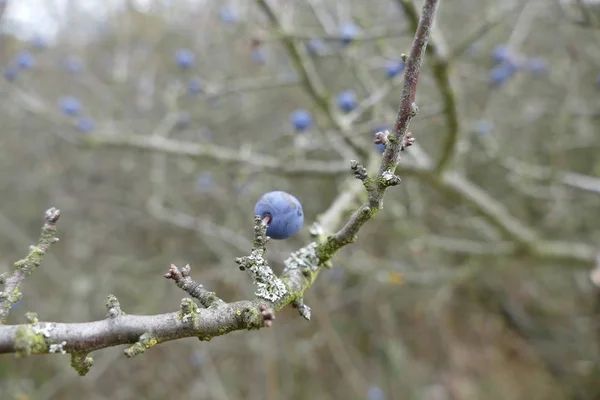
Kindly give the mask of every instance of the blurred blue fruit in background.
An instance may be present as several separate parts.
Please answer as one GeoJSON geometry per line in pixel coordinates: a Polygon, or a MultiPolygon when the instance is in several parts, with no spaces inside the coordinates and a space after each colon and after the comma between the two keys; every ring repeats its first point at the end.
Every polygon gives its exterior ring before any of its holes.
{"type": "Polygon", "coordinates": [[[356,94],[351,90],[346,90],[339,93],[337,97],[337,104],[340,109],[345,112],[350,112],[356,108],[357,104],[356,94]]]}
{"type": "Polygon", "coordinates": [[[300,109],[293,112],[290,119],[292,124],[296,130],[300,131],[304,131],[312,127],[313,122],[311,114],[306,110],[300,109]]]}

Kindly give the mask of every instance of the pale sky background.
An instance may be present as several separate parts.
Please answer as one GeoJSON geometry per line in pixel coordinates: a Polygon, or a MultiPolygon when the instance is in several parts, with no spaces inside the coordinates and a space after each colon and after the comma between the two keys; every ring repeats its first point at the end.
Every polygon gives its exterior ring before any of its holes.
{"type": "MultiPolygon", "coordinates": [[[[55,37],[61,22],[65,22],[69,15],[68,10],[77,9],[78,13],[82,12],[92,19],[101,20],[107,16],[108,11],[125,7],[126,0],[9,0],[4,22],[7,29],[25,41],[38,33],[50,41],[55,37]]],[[[151,3],[157,3],[157,1],[147,0],[129,0],[139,9],[148,8],[151,3]]],[[[163,5],[171,4],[174,0],[162,0],[163,5]]]]}

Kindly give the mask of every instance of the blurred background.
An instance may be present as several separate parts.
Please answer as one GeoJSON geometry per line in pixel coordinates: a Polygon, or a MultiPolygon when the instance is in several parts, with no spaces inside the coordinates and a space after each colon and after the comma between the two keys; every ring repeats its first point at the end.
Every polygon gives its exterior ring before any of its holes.
{"type": "MultiPolygon", "coordinates": [[[[392,399],[600,399],[600,335],[597,318],[600,296],[589,279],[594,263],[589,250],[600,243],[600,101],[600,32],[594,10],[582,10],[573,2],[526,0],[442,0],[416,99],[421,110],[410,126],[418,142],[402,158],[407,166],[433,167],[441,160],[447,174],[401,172],[403,183],[387,192],[383,210],[363,228],[357,242],[343,249],[334,260],[334,269],[324,271],[304,299],[313,309],[313,321],[307,322],[289,307],[280,313],[272,329],[230,334],[207,343],[189,339],[162,344],[133,359],[125,359],[122,347],[98,351],[89,375],[78,377],[66,356],[0,357],[0,399],[13,399],[392,399]],[[549,244],[544,251],[534,251],[538,242],[549,244]]],[[[289,253],[309,242],[308,227],[346,188],[351,157],[366,164],[382,156],[372,134],[393,125],[400,98],[404,66],[400,55],[410,49],[415,23],[414,8],[399,0],[246,1],[240,0],[136,1],[2,0],[0,55],[0,270],[9,270],[37,240],[46,208],[60,207],[59,241],[23,288],[24,298],[15,305],[8,323],[23,323],[25,311],[36,311],[44,321],[85,322],[104,318],[106,295],[115,294],[128,314],[156,314],[177,310],[184,293],[162,277],[170,264],[191,264],[193,277],[228,301],[252,298],[254,289],[248,275],[239,271],[233,260],[250,252],[254,203],[265,191],[286,190],[303,202],[307,226],[293,239],[270,242],[268,255],[277,272],[289,253]],[[298,166],[322,166],[309,173],[294,170],[298,166]]]]}

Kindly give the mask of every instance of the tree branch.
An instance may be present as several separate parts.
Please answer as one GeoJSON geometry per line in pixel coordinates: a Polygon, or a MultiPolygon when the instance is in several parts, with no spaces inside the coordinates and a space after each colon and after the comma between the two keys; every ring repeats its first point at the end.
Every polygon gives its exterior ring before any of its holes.
{"type": "Polygon", "coordinates": [[[55,208],[51,208],[45,212],[45,222],[42,229],[42,233],[37,246],[31,246],[30,251],[26,258],[19,261],[14,264],[15,269],[12,274],[3,274],[0,278],[0,283],[4,283],[4,289],[0,294],[0,324],[4,324],[8,318],[11,308],[22,296],[20,291],[20,287],[24,280],[35,271],[42,261],[45,253],[51,245],[59,240],[56,236],[56,223],[60,216],[60,210],[55,208]]]}
{"type": "MultiPolygon", "coordinates": [[[[379,170],[374,178],[366,176],[361,177],[368,194],[367,199],[351,216],[348,222],[338,231],[319,246],[319,256],[322,262],[328,260],[340,249],[346,245],[355,241],[359,230],[367,221],[374,217],[382,207],[383,199],[386,189],[399,183],[399,178],[393,174],[398,165],[410,122],[418,112],[418,108],[415,103],[416,92],[419,80],[420,71],[433,23],[439,0],[425,0],[423,8],[406,66],[402,96],[393,133],[388,137],[388,141],[379,170]]],[[[355,167],[361,166],[355,162],[355,167]]]]}
{"type": "MultiPolygon", "coordinates": [[[[452,160],[459,137],[461,128],[456,93],[452,83],[450,56],[442,36],[437,34],[434,30],[427,51],[430,56],[434,79],[442,98],[443,108],[443,112],[446,122],[446,137],[436,169],[442,171],[448,167],[452,160]]],[[[419,14],[413,0],[398,0],[409,20],[414,30],[419,25],[419,14]]]]}
{"type": "MultiPolygon", "coordinates": [[[[107,318],[101,321],[78,323],[39,322],[37,317],[30,317],[26,325],[0,326],[0,353],[16,353],[19,357],[33,354],[70,353],[72,357],[71,365],[82,375],[88,372],[94,362],[89,355],[92,351],[116,345],[131,344],[124,352],[129,357],[135,356],[160,343],[186,337],[197,337],[203,341],[237,330],[261,328],[272,324],[275,312],[292,303],[304,318],[310,319],[310,308],[303,303],[303,294],[314,282],[320,271],[340,248],[355,240],[359,229],[381,209],[385,190],[400,183],[400,178],[393,173],[398,166],[402,149],[407,145],[408,125],[418,110],[414,103],[421,65],[439,0],[426,0],[407,64],[401,102],[394,132],[388,136],[388,144],[375,179],[369,176],[366,169],[356,161],[351,161],[351,168],[366,190],[369,198],[352,216],[342,229],[322,242],[320,232],[313,233],[318,239],[293,253],[284,261],[285,267],[280,277],[274,275],[264,256],[267,241],[265,221],[255,217],[253,249],[250,255],[236,260],[241,267],[249,272],[257,285],[256,298],[250,301],[226,303],[191,279],[187,265],[180,271],[173,265],[165,277],[172,279],[185,291],[199,300],[205,308],[199,308],[191,298],[183,298],[179,312],[149,316],[125,315],[116,297],[110,295],[107,304],[107,318]]],[[[232,151],[211,152],[211,146],[195,145],[182,147],[167,139],[155,136],[130,136],[125,139],[108,136],[95,136],[93,140],[100,140],[103,144],[126,145],[137,148],[197,156],[224,158],[232,162],[239,162],[240,154],[232,151]]],[[[53,226],[59,215],[57,210],[53,218],[47,219],[40,244],[22,264],[33,270],[41,260],[40,256],[55,239],[53,226]]],[[[241,157],[241,162],[254,163],[263,168],[273,170],[282,167],[276,159],[241,157]]],[[[329,165],[313,165],[300,166],[301,171],[318,172],[329,165]]],[[[258,1],[265,6],[266,2],[258,1]]]]}
{"type": "Polygon", "coordinates": [[[136,134],[122,135],[95,134],[87,136],[81,139],[83,144],[89,147],[102,146],[134,149],[152,152],[182,156],[193,158],[200,158],[233,164],[245,164],[266,171],[292,175],[338,175],[348,171],[347,166],[340,162],[325,162],[317,160],[310,160],[286,162],[267,155],[251,154],[221,146],[205,143],[190,142],[182,141],[156,136],[140,135],[136,134]]]}

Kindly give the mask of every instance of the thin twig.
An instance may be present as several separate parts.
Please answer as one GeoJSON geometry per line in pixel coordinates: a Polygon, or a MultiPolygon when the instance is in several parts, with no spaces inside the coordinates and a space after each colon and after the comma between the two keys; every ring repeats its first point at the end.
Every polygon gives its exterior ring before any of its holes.
{"type": "Polygon", "coordinates": [[[11,308],[21,297],[20,287],[24,280],[36,270],[40,265],[48,248],[59,240],[56,236],[56,223],[60,216],[60,210],[53,208],[49,208],[45,214],[45,222],[43,226],[41,236],[38,242],[37,246],[31,246],[30,251],[26,258],[19,261],[14,264],[15,270],[10,274],[3,276],[4,289],[0,294],[0,324],[5,324],[11,309],[11,308]]]}

